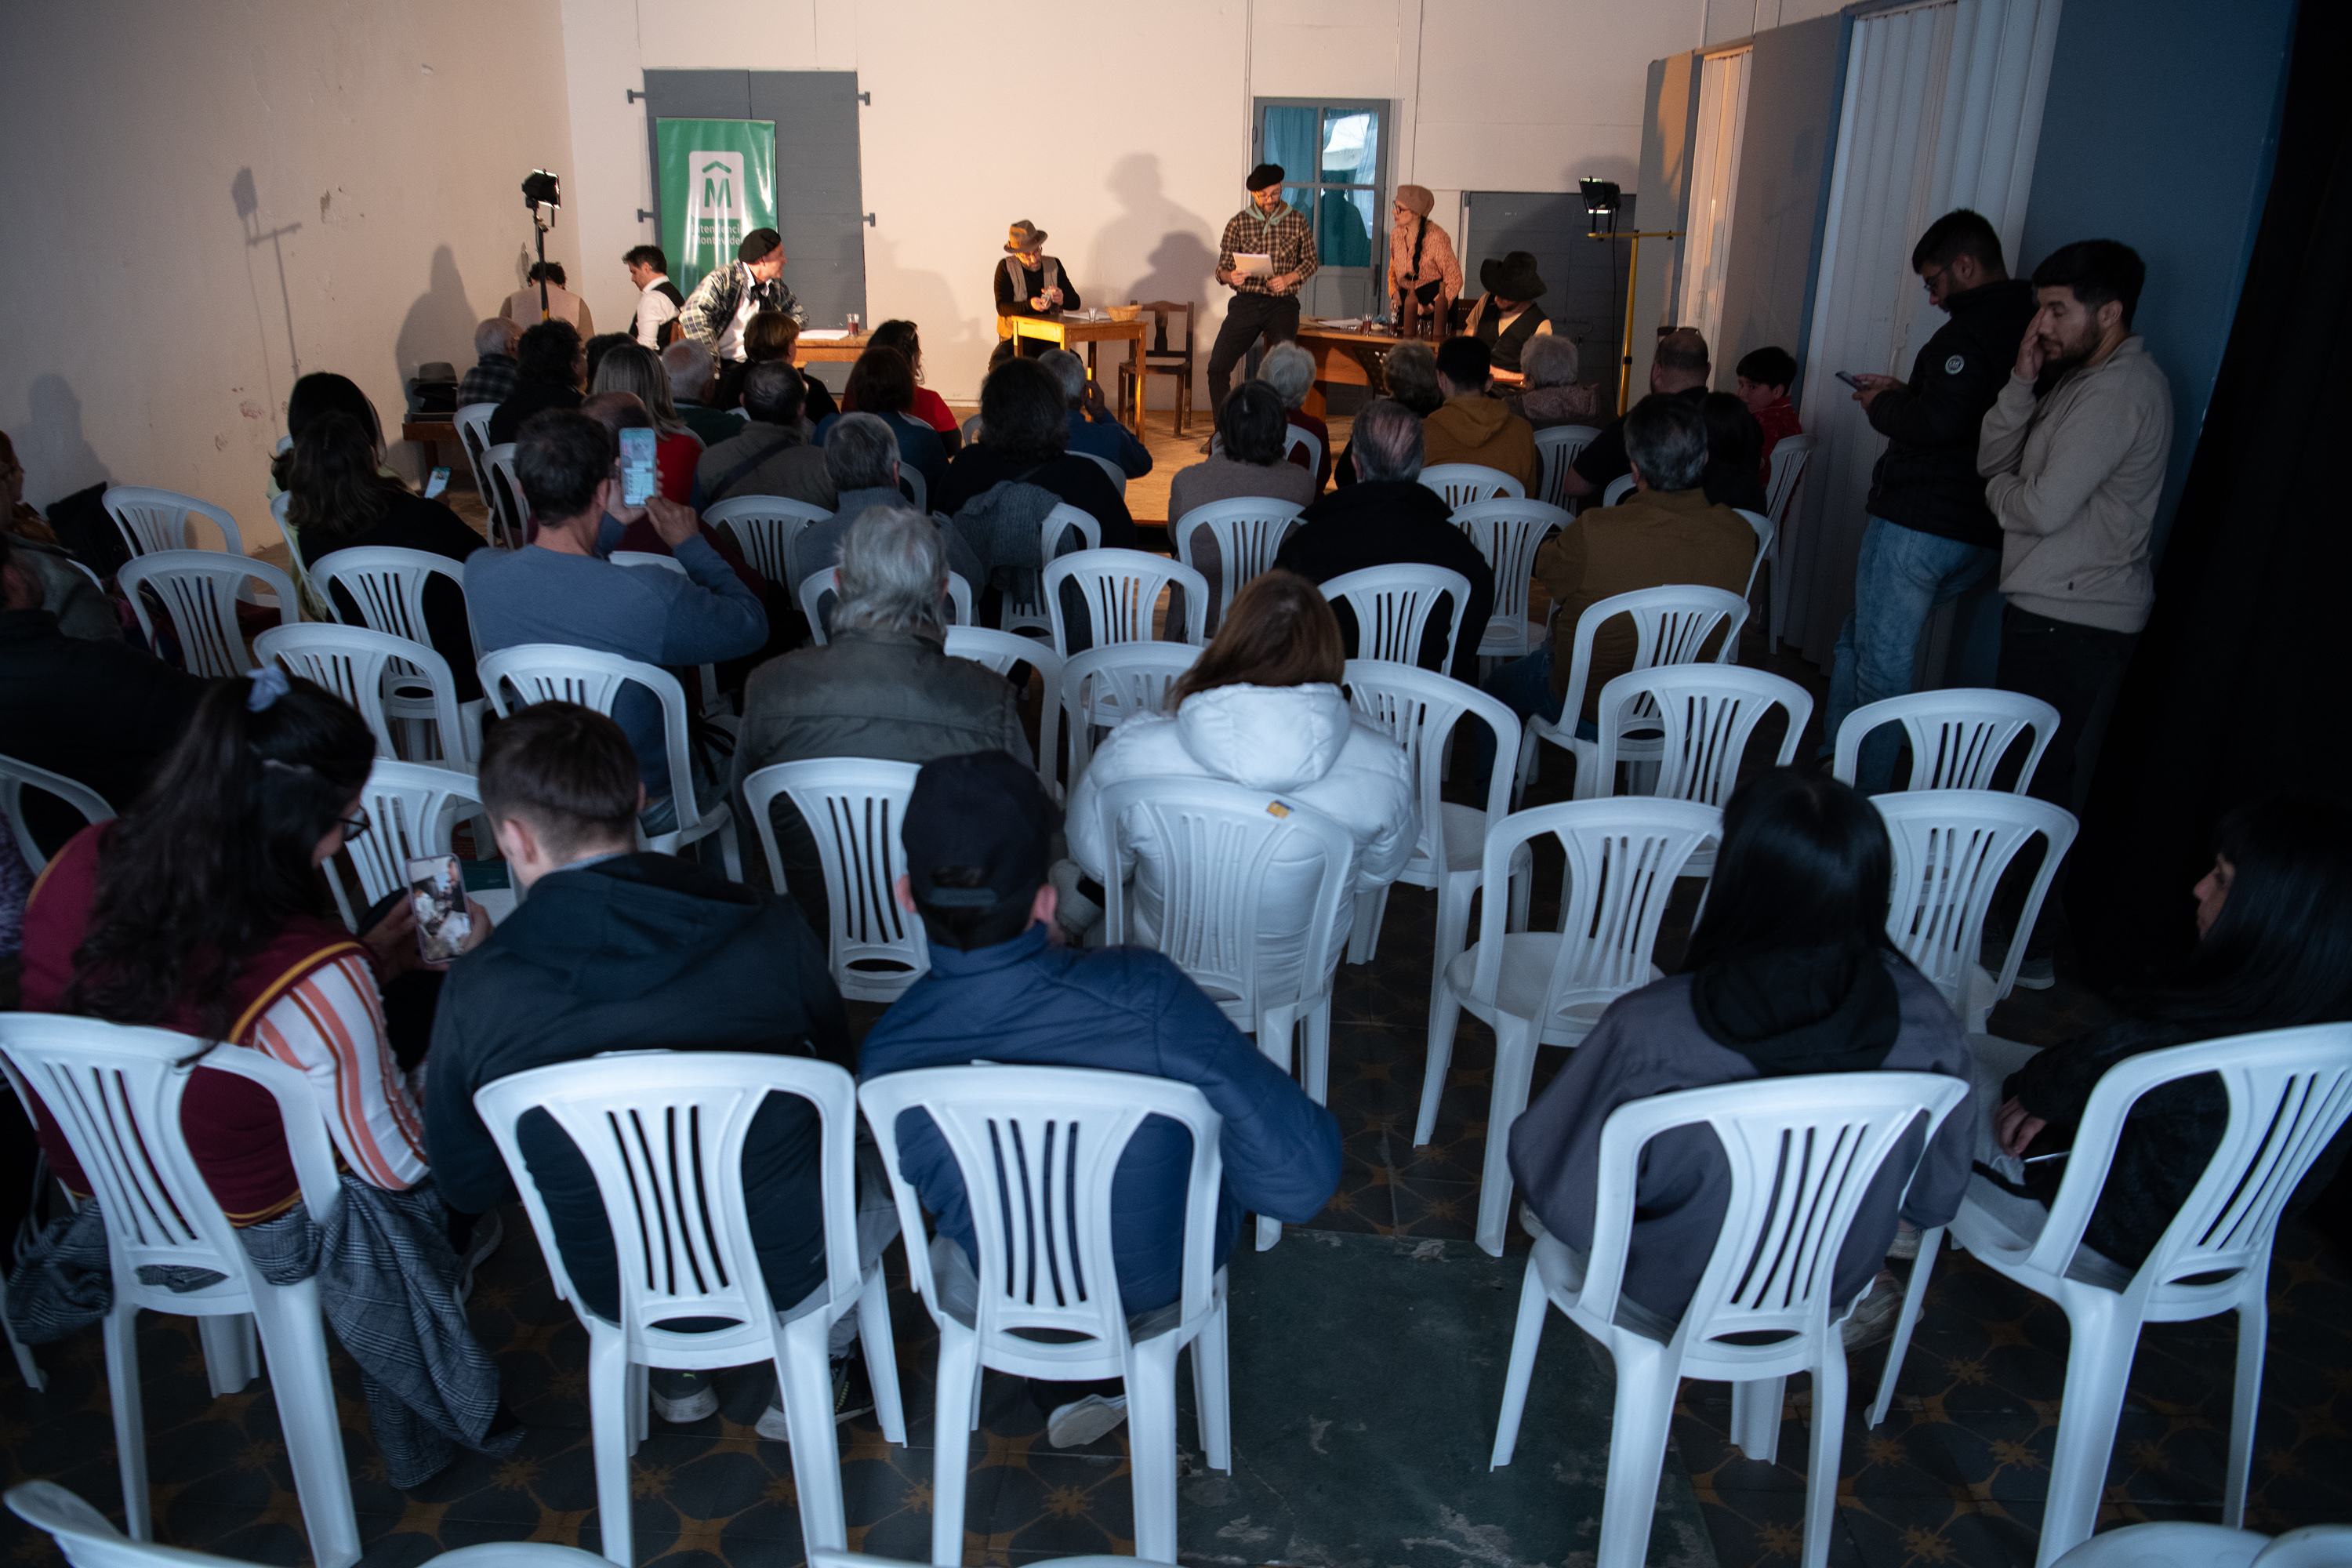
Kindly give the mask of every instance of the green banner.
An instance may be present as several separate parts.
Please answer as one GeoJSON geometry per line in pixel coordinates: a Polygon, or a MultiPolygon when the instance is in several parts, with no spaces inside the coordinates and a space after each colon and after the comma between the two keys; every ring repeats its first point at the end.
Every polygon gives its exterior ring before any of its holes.
{"type": "Polygon", "coordinates": [[[773,122],[765,121],[658,119],[656,124],[661,199],[660,234],[673,282],[688,296],[708,273],[735,258],[740,240],[752,229],[776,226],[773,122]]]}

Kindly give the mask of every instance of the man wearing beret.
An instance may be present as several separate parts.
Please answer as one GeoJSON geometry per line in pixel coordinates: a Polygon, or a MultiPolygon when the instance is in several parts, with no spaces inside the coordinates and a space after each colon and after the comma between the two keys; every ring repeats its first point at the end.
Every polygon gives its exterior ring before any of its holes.
{"type": "Polygon", "coordinates": [[[1212,408],[1223,405],[1233,371],[1262,334],[1269,345],[1295,339],[1299,322],[1298,289],[1319,268],[1311,226],[1307,215],[1289,206],[1281,196],[1282,167],[1262,163],[1247,177],[1250,202],[1226,224],[1215,272],[1216,280],[1235,289],[1207,363],[1212,408]],[[1241,271],[1236,258],[1246,254],[1270,257],[1268,273],[1241,271]]]}

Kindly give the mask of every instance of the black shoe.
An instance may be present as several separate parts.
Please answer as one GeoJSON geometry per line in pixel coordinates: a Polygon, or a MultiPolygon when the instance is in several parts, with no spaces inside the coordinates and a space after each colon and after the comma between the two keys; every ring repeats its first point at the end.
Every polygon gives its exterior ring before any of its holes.
{"type": "Polygon", "coordinates": [[[656,1368],[649,1372],[649,1387],[654,1413],[667,1423],[682,1424],[700,1420],[716,1413],[719,1405],[717,1390],[707,1372],[656,1368]]]}

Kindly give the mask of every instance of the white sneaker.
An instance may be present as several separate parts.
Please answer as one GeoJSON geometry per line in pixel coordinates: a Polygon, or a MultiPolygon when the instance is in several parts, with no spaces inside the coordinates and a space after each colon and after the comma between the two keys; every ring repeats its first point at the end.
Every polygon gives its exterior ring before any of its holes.
{"type": "Polygon", "coordinates": [[[1851,1352],[1876,1343],[1891,1336],[1904,1300],[1905,1289],[1890,1271],[1881,1269],[1868,1292],[1856,1305],[1850,1315],[1838,1325],[1845,1351],[1851,1352]]]}
{"type": "Polygon", "coordinates": [[[1059,1406],[1049,1416],[1046,1426],[1047,1442],[1057,1449],[1088,1445],[1112,1431],[1126,1421],[1128,1399],[1124,1394],[1108,1398],[1096,1394],[1059,1406]]]}

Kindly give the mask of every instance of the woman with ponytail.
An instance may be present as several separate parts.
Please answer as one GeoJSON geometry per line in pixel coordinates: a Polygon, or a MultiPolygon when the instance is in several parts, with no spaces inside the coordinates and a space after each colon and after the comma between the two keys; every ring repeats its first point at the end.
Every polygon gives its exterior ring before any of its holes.
{"type": "MultiPolygon", "coordinates": [[[[420,963],[407,899],[355,940],[334,917],[319,867],[369,826],[359,803],[375,743],[360,714],[336,697],[273,668],[216,684],[138,803],[118,819],[84,829],[50,861],[26,906],[23,951],[25,1007],[184,1032],[215,1047],[257,1048],[305,1073],[345,1163],[367,1184],[399,1192],[426,1176],[420,1114],[386,1034],[381,986],[420,963]]],[[[273,1100],[247,1079],[198,1070],[184,1099],[183,1123],[193,1155],[235,1224],[249,1227],[287,1213],[299,1195],[273,1100]]],[[[53,1167],[79,1195],[89,1189],[46,1112],[39,1131],[53,1167]]]]}

